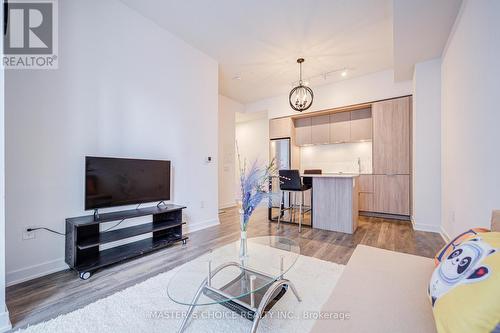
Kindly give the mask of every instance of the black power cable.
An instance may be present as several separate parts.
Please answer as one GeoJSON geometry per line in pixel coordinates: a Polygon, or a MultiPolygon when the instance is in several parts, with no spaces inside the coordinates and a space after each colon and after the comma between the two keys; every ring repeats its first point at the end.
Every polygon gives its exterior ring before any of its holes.
{"type": "MultiPolygon", "coordinates": [[[[118,226],[127,219],[123,219],[111,227],[100,232],[106,232],[112,229],[113,229],[118,226]]],[[[140,204],[138,204],[136,208],[137,209],[142,205],[140,204]]]]}
{"type": "MultiPolygon", "coordinates": [[[[56,231],[49,228],[43,227],[37,227],[33,228],[27,228],[26,231],[29,232],[35,231],[38,230],[45,230],[52,233],[63,236],[65,236],[68,234],[56,231]]],[[[102,231],[102,232],[106,232],[113,229],[118,226],[127,219],[123,219],[111,227],[102,231]]],[[[140,204],[138,204],[136,208],[137,209],[142,205],[140,204]]]]}
{"type": "Polygon", "coordinates": [[[34,228],[27,228],[26,231],[29,232],[35,231],[38,230],[44,230],[60,235],[65,236],[68,234],[58,232],[58,231],[53,230],[49,228],[43,227],[36,227],[34,228]]]}

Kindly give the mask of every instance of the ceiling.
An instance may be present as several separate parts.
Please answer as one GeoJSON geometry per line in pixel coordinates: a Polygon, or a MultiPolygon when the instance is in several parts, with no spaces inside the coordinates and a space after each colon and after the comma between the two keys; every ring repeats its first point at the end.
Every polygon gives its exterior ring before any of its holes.
{"type": "Polygon", "coordinates": [[[420,0],[416,1],[400,0],[394,0],[393,20],[394,28],[394,67],[396,80],[408,80],[412,78],[413,74],[414,64],[441,56],[462,3],[462,0],[420,0]]]}
{"type": "Polygon", "coordinates": [[[312,87],[344,79],[338,71],[323,78],[320,74],[349,67],[347,78],[391,68],[393,64],[392,33],[392,0],[218,0],[214,1],[200,0],[120,0],[218,61],[220,76],[219,90],[224,95],[243,103],[250,102],[288,92],[298,77],[297,57],[305,57],[304,77],[312,87]]]}
{"type": "Polygon", "coordinates": [[[304,79],[312,87],[388,69],[395,69],[395,79],[402,80],[411,79],[415,62],[440,57],[462,0],[230,0],[120,0],[125,4],[215,59],[219,64],[219,93],[242,103],[247,103],[269,97],[287,93],[298,79],[298,66],[295,59],[302,57],[306,60],[303,67],[304,79]],[[347,67],[347,74],[344,78],[340,72],[347,67]]]}

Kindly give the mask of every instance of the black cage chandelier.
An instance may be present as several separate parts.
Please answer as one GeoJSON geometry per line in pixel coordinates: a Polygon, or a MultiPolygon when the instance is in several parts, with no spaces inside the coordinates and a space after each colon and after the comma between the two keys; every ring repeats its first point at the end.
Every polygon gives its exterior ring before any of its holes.
{"type": "Polygon", "coordinates": [[[310,87],[303,85],[302,76],[302,64],[305,60],[302,58],[298,58],[297,62],[300,68],[300,72],[299,85],[295,87],[290,91],[289,98],[289,103],[292,109],[296,111],[301,112],[306,110],[312,106],[314,95],[312,90],[310,87]]]}

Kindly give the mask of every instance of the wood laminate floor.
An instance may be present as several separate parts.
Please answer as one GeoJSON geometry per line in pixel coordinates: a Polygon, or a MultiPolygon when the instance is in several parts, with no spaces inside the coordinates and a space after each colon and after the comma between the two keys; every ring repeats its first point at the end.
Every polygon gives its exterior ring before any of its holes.
{"type": "MultiPolygon", "coordinates": [[[[75,272],[68,270],[55,273],[6,288],[7,305],[13,327],[17,329],[51,319],[63,313],[67,313],[159,274],[191,260],[212,249],[229,243],[239,239],[239,217],[235,208],[221,212],[219,225],[191,233],[187,245],[176,245],[133,260],[97,271],[88,281],[80,280],[75,272]]],[[[410,222],[368,217],[360,217],[357,231],[352,235],[315,229],[304,227],[300,235],[296,225],[286,224],[277,232],[275,223],[269,223],[267,219],[267,210],[262,209],[255,212],[248,230],[249,237],[277,234],[294,239],[300,243],[301,254],[346,265],[357,244],[363,244],[396,251],[424,256],[431,257],[445,244],[439,234],[414,231],[410,222]]]]}

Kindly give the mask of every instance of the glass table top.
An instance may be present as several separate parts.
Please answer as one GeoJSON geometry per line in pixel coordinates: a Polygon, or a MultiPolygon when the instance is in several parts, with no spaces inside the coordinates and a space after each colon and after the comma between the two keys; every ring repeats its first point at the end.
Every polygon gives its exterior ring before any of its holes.
{"type": "Polygon", "coordinates": [[[300,248],[297,242],[287,238],[278,236],[264,236],[264,237],[247,238],[247,257],[240,257],[240,241],[235,242],[212,250],[190,262],[186,263],[177,270],[169,282],[167,288],[168,297],[174,302],[185,305],[207,305],[239,300],[246,302],[252,293],[257,298],[262,297],[267,288],[291,269],[300,255],[300,248]]]}

